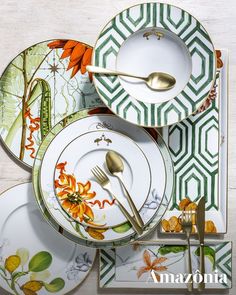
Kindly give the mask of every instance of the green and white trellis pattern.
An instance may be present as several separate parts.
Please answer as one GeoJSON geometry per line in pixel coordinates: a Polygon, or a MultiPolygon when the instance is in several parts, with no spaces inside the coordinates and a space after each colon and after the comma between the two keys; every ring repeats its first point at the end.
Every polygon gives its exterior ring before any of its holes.
{"type": "Polygon", "coordinates": [[[174,165],[175,175],[175,189],[171,203],[170,210],[178,209],[178,205],[181,200],[188,197],[195,203],[201,196],[205,196],[206,200],[206,210],[214,209],[218,210],[218,167],[219,145],[219,82],[219,76],[215,82],[216,98],[206,110],[179,123],[168,128],[168,144],[174,165]]]}
{"type": "Polygon", "coordinates": [[[95,46],[95,52],[93,62],[97,66],[114,68],[116,58],[122,44],[130,35],[139,30],[147,28],[159,27],[171,31],[175,34],[184,42],[190,53],[192,61],[192,71],[190,79],[186,86],[178,96],[168,102],[156,104],[141,102],[130,96],[123,88],[117,76],[108,76],[95,75],[95,84],[101,97],[111,110],[123,118],[133,123],[144,126],[157,127],[173,124],[180,121],[189,116],[199,108],[206,98],[213,84],[216,69],[214,48],[208,34],[199,22],[189,14],[181,9],[171,5],[156,3],[147,3],[134,6],[122,12],[112,19],[103,30],[95,46]]]}

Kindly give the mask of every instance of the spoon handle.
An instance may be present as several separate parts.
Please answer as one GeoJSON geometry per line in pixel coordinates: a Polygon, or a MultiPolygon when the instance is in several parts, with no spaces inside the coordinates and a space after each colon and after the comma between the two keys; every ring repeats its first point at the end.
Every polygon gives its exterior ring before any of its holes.
{"type": "Polygon", "coordinates": [[[113,75],[117,75],[130,77],[144,80],[147,80],[147,77],[136,76],[136,75],[131,74],[118,71],[116,71],[100,67],[88,65],[86,67],[87,71],[94,73],[104,74],[113,75]]]}
{"type": "Polygon", "coordinates": [[[116,200],[118,205],[120,209],[123,214],[131,224],[134,230],[140,235],[143,233],[143,229],[142,228],[138,223],[136,219],[132,217],[126,209],[122,204],[111,191],[109,191],[112,197],[116,200]]]}
{"type": "Polygon", "coordinates": [[[144,223],[131,197],[123,181],[122,177],[117,175],[119,180],[120,180],[120,184],[121,183],[125,193],[130,207],[138,224],[143,228],[144,224],[144,223]]]}

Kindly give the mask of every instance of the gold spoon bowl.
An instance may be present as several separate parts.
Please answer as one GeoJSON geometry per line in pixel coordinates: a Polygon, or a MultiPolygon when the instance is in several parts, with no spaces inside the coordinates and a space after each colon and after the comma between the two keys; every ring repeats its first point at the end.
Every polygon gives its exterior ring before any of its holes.
{"type": "Polygon", "coordinates": [[[171,75],[167,73],[159,72],[154,72],[150,74],[146,77],[139,76],[132,74],[119,71],[115,71],[100,67],[88,65],[87,68],[86,66],[87,71],[94,73],[108,75],[114,75],[130,77],[143,80],[147,85],[149,88],[155,91],[164,91],[169,90],[174,87],[176,83],[176,79],[171,75]]]}

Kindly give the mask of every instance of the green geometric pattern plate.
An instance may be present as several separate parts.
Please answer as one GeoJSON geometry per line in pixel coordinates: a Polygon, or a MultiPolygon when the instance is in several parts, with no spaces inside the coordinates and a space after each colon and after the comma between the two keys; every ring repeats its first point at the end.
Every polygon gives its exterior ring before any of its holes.
{"type": "Polygon", "coordinates": [[[106,105],[115,113],[122,118],[139,125],[153,127],[160,127],[173,124],[182,120],[188,117],[198,109],[203,104],[209,93],[214,82],[216,69],[215,50],[208,34],[201,24],[195,18],[185,11],[172,5],[157,3],[146,3],[131,7],[123,11],[112,19],[105,27],[102,31],[94,47],[93,64],[97,66],[110,68],[114,66],[120,48],[126,39],[139,30],[147,28],[162,28],[171,32],[178,36],[185,44],[190,54],[191,58],[192,69],[190,78],[187,84],[180,94],[168,101],[163,103],[145,103],[137,100],[126,92],[122,86],[118,76],[94,75],[94,82],[100,96],[106,105]]]}
{"type": "MultiPolygon", "coordinates": [[[[186,289],[187,285],[181,282],[177,283],[170,282],[158,283],[154,282],[149,269],[142,272],[141,277],[137,275],[139,270],[145,266],[144,257],[144,253],[148,253],[151,261],[160,257],[166,260],[160,264],[166,267],[166,270],[157,270],[157,274],[166,273],[175,275],[187,273],[187,249],[186,245],[183,241],[177,242],[164,240],[156,242],[152,241],[142,241],[135,244],[115,249],[100,249],[99,284],[100,288],[104,288],[145,289],[186,289]]],[[[227,241],[223,242],[210,241],[205,243],[205,259],[206,273],[219,277],[212,282],[206,282],[206,289],[228,289],[232,287],[232,243],[227,241]]],[[[191,253],[193,269],[193,274],[195,274],[199,268],[199,255],[198,257],[199,246],[195,241],[191,245],[191,253]]],[[[197,284],[194,282],[194,288],[197,288],[197,284]]]]}

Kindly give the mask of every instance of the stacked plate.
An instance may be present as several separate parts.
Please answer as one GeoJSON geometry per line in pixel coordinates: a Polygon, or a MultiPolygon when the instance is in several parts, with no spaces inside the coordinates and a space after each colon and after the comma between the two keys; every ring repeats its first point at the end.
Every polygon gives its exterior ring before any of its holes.
{"type": "Polygon", "coordinates": [[[41,210],[53,227],[75,242],[93,247],[112,247],[129,243],[148,234],[159,222],[166,209],[171,197],[173,189],[173,167],[169,152],[160,134],[154,129],[149,131],[126,122],[107,112],[107,108],[96,108],[81,111],[69,117],[66,126],[58,124],[48,133],[38,150],[33,171],[33,181],[37,199],[41,210]],[[106,154],[110,151],[114,151],[119,155],[123,163],[123,178],[135,205],[139,212],[144,223],[143,234],[138,235],[122,213],[119,206],[109,193],[104,190],[94,177],[91,171],[95,166],[101,167],[110,179],[111,185],[117,197],[131,215],[133,215],[124,192],[117,178],[110,174],[106,165],[106,154]]]}

